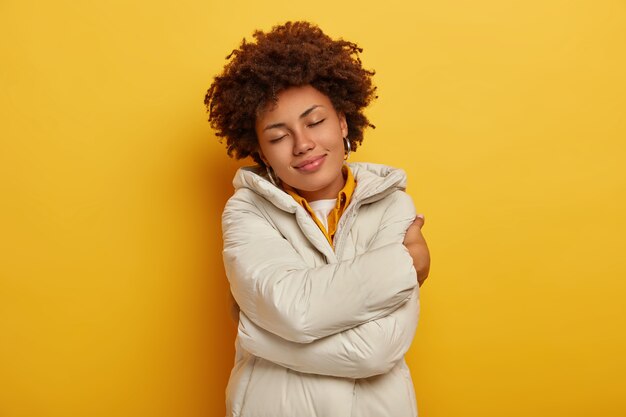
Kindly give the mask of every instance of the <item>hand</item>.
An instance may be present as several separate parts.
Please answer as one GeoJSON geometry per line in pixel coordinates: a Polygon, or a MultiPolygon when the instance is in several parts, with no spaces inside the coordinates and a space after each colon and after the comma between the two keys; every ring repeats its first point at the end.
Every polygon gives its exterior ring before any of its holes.
{"type": "Polygon", "coordinates": [[[423,215],[419,214],[409,228],[407,229],[403,243],[408,249],[410,254],[413,259],[413,263],[416,270],[419,284],[421,286],[428,276],[430,267],[430,254],[425,240],[422,234],[421,230],[425,222],[425,219],[423,215]]]}

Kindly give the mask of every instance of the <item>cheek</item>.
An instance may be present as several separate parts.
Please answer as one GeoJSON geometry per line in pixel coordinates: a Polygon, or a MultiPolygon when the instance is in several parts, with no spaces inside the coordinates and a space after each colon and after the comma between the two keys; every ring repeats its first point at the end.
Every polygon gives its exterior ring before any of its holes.
{"type": "Polygon", "coordinates": [[[334,126],[332,127],[320,132],[317,136],[317,143],[325,148],[333,151],[339,148],[343,147],[343,136],[341,136],[341,131],[338,127],[334,126]]]}
{"type": "Polygon", "coordinates": [[[343,137],[339,136],[338,135],[336,131],[335,133],[332,141],[329,141],[328,145],[329,149],[330,149],[337,152],[343,152],[344,146],[343,141],[343,137]]]}
{"type": "Polygon", "coordinates": [[[287,168],[290,162],[290,149],[291,149],[288,145],[280,143],[272,145],[263,150],[265,158],[269,163],[275,170],[279,170],[287,168]]]}

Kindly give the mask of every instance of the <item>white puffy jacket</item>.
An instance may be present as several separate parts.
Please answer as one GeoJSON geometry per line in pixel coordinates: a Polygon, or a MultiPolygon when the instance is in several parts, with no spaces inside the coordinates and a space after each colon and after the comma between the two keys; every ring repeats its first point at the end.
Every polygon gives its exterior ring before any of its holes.
{"type": "Polygon", "coordinates": [[[374,164],[352,163],[351,168],[357,182],[355,192],[338,225],[334,250],[308,213],[290,196],[267,181],[256,167],[241,168],[234,178],[235,193],[228,201],[223,214],[224,262],[232,293],[240,308],[235,364],[227,388],[227,417],[409,417],[417,415],[413,385],[404,357],[412,341],[418,321],[419,295],[416,274],[411,257],[402,242],[407,229],[416,216],[411,198],[405,193],[406,177],[402,170],[374,164]]]}

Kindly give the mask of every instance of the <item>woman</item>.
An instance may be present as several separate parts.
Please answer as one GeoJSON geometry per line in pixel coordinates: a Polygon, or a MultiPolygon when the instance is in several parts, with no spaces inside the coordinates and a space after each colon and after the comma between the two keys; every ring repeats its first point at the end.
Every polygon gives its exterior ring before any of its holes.
{"type": "Polygon", "coordinates": [[[416,217],[411,198],[404,192],[406,179],[403,171],[380,165],[346,162],[349,153],[361,143],[365,126],[371,126],[362,111],[374,97],[373,72],[364,70],[358,57],[359,48],[353,43],[329,38],[317,27],[304,21],[275,27],[270,33],[254,32],[256,43],[245,42],[226,59],[232,58],[208,90],[205,101],[210,113],[209,120],[219,136],[226,138],[229,155],[239,158],[251,156],[258,166],[239,169],[233,182],[235,189],[223,212],[224,263],[233,296],[240,308],[235,364],[227,389],[227,415],[247,417],[364,416],[417,416],[411,376],[403,358],[414,336],[418,315],[418,287],[428,275],[429,253],[420,230],[424,219],[416,217]]]}

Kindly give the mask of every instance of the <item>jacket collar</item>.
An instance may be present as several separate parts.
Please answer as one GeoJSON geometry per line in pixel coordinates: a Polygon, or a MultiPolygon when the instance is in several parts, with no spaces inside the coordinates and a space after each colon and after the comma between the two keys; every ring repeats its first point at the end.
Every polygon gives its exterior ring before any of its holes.
{"type": "Polygon", "coordinates": [[[365,202],[371,202],[380,199],[394,191],[399,190],[405,191],[407,182],[406,173],[401,169],[395,168],[379,164],[367,163],[352,163],[350,166],[357,181],[357,185],[353,197],[354,201],[365,202]]]}
{"type": "MultiPolygon", "coordinates": [[[[396,190],[406,190],[406,175],[403,170],[373,163],[350,163],[349,165],[356,180],[357,185],[353,195],[351,205],[375,201],[382,198],[396,190]]],[[[234,189],[245,188],[252,190],[282,210],[294,214],[300,205],[286,192],[275,186],[269,181],[263,168],[259,166],[241,167],[234,176],[233,183],[234,189]]]]}

